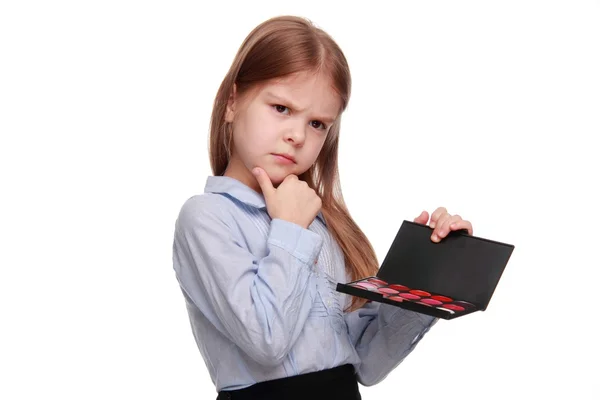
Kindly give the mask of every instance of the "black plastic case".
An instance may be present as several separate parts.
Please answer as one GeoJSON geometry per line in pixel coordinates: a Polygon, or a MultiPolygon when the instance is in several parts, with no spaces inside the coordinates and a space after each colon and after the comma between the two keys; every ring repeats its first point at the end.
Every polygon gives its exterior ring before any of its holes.
{"type": "Polygon", "coordinates": [[[514,249],[513,245],[469,235],[463,231],[453,231],[437,244],[430,239],[433,229],[428,226],[404,220],[376,276],[347,283],[337,283],[337,291],[410,310],[444,319],[452,319],[486,309],[514,249]],[[416,296],[420,299],[407,299],[416,296]]]}

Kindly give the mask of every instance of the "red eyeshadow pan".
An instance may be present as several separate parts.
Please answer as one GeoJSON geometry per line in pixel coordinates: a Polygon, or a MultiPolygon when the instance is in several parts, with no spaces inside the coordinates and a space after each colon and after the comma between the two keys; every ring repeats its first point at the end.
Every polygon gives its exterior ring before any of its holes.
{"type": "Polygon", "coordinates": [[[437,306],[443,304],[443,302],[438,300],[432,299],[434,298],[425,298],[427,299],[422,299],[421,302],[430,305],[437,306]]]}
{"type": "Polygon", "coordinates": [[[377,290],[381,293],[388,294],[397,294],[398,292],[399,291],[389,288],[380,288],[377,290]]]}
{"type": "Polygon", "coordinates": [[[444,296],[438,295],[434,295],[430,297],[435,300],[437,300],[443,302],[452,302],[453,300],[454,299],[444,296]]]}
{"type": "Polygon", "coordinates": [[[427,292],[420,290],[411,290],[410,293],[411,293],[418,296],[425,297],[429,297],[431,294],[427,292]]]}
{"type": "Polygon", "coordinates": [[[465,301],[455,301],[453,304],[463,307],[466,309],[476,307],[473,304],[465,301]]]}
{"type": "Polygon", "coordinates": [[[464,311],[465,309],[464,307],[454,304],[444,304],[444,306],[443,307],[451,310],[460,311],[464,311]]]}
{"type": "Polygon", "coordinates": [[[403,285],[397,284],[391,284],[387,286],[389,287],[389,288],[400,291],[408,291],[409,289],[409,288],[403,285]]]}
{"type": "Polygon", "coordinates": [[[398,296],[391,296],[387,297],[387,298],[394,301],[401,302],[405,300],[402,297],[398,296]]]}
{"type": "Polygon", "coordinates": [[[420,297],[411,293],[401,293],[397,296],[400,296],[406,299],[415,300],[421,299],[420,298],[420,297]]]}
{"type": "Polygon", "coordinates": [[[378,285],[383,286],[387,286],[387,282],[383,281],[379,279],[373,278],[368,279],[369,282],[378,285]]]}
{"type": "Polygon", "coordinates": [[[355,284],[355,285],[368,290],[374,290],[378,288],[376,285],[366,282],[359,282],[355,284]]]}

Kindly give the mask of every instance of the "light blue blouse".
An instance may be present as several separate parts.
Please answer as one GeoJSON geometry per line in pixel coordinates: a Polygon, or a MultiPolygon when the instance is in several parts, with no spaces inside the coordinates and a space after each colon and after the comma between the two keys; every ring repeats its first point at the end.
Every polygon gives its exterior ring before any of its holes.
{"type": "Polygon", "coordinates": [[[359,310],[349,313],[342,311],[352,298],[335,290],[337,282],[348,282],[342,251],[330,235],[320,213],[308,229],[280,219],[270,219],[263,196],[235,179],[223,176],[209,176],[203,194],[193,196],[184,203],[176,220],[173,247],[173,268],[184,297],[194,337],[217,391],[240,389],[259,382],[331,368],[348,363],[354,365],[359,383],[368,386],[378,383],[409,354],[437,319],[393,306],[377,303],[369,303],[359,310]]]}

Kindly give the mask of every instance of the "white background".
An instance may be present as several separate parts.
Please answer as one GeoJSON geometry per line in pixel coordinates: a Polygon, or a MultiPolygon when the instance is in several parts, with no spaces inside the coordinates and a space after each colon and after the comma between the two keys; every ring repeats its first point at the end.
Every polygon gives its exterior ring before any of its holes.
{"type": "Polygon", "coordinates": [[[171,250],[174,221],[185,199],[202,192],[209,169],[206,147],[211,101],[240,43],[255,25],[277,14],[295,14],[308,17],[338,40],[350,63],[355,86],[342,128],[340,164],[344,194],[353,215],[371,240],[381,261],[402,221],[441,205],[473,222],[476,235],[514,244],[516,248],[487,311],[437,325],[410,356],[379,385],[362,389],[363,399],[376,399],[385,394],[406,398],[486,399],[559,397],[585,399],[600,399],[597,362],[599,355],[598,301],[599,167],[596,138],[600,132],[600,1],[426,1],[393,3],[316,1],[278,2],[256,0],[202,5],[198,2],[153,1],[49,2],[6,1],[0,7],[0,167],[2,184],[0,270],[0,399],[211,399],[217,396],[191,334],[183,300],[172,271],[171,250]]]}

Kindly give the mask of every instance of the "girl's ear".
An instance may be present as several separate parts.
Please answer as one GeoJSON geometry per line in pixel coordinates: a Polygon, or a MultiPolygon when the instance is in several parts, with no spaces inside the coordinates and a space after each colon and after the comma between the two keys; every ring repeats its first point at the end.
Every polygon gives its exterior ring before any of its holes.
{"type": "Polygon", "coordinates": [[[235,112],[236,90],[236,85],[234,84],[232,92],[228,100],[226,109],[225,118],[225,122],[232,123],[234,118],[235,112]]]}

